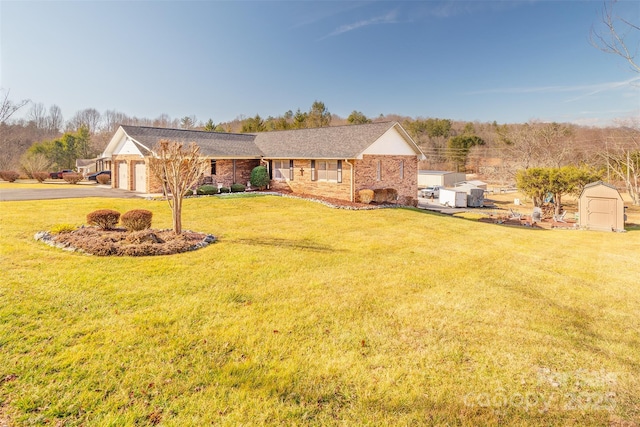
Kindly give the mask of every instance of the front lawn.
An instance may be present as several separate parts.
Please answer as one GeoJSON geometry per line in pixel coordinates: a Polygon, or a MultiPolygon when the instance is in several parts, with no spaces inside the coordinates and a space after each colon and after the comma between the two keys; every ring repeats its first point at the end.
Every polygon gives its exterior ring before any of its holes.
{"type": "Polygon", "coordinates": [[[246,198],[197,198],[185,200],[183,228],[216,235],[220,241],[203,249],[170,257],[97,257],[65,252],[33,240],[33,234],[61,223],[82,225],[88,212],[98,209],[148,209],[154,213],[153,228],[170,227],[170,210],[164,201],[94,198],[0,203],[0,422],[19,425],[307,425],[606,425],[640,420],[640,232],[608,233],[577,231],[546,231],[503,227],[409,209],[354,211],[334,209],[304,200],[267,196],[246,198]]]}

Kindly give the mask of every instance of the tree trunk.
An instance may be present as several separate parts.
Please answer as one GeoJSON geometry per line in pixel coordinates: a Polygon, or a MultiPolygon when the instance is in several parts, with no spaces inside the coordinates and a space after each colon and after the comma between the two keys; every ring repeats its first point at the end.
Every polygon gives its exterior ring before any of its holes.
{"type": "Polygon", "coordinates": [[[560,215],[561,213],[562,208],[561,201],[562,194],[560,193],[555,193],[554,196],[554,211],[555,215],[560,215]]]}
{"type": "Polygon", "coordinates": [[[180,235],[182,232],[181,220],[182,198],[171,195],[174,197],[172,213],[173,218],[173,227],[175,235],[180,235]]]}

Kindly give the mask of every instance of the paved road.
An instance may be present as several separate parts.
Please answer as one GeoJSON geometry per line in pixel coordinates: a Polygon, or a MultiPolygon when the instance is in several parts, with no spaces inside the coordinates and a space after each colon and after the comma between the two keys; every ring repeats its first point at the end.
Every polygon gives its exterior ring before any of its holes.
{"type": "Polygon", "coordinates": [[[0,201],[16,201],[33,200],[56,199],[75,198],[96,197],[119,198],[133,198],[146,197],[147,195],[139,193],[97,185],[87,186],[89,185],[80,185],[76,188],[60,189],[55,188],[49,189],[0,189],[0,201]]]}

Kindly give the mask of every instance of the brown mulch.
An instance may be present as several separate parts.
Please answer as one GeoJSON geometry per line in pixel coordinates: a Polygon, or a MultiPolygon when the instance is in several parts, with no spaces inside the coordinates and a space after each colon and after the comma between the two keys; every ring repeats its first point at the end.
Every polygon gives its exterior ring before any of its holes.
{"type": "Polygon", "coordinates": [[[186,231],[177,236],[172,230],[156,230],[150,229],[132,232],[120,228],[109,230],[105,230],[94,227],[83,227],[71,232],[53,235],[49,233],[43,232],[36,234],[36,239],[41,240],[51,245],[72,251],[77,251],[99,256],[136,256],[169,255],[190,251],[206,246],[215,241],[215,237],[208,234],[186,231]]]}

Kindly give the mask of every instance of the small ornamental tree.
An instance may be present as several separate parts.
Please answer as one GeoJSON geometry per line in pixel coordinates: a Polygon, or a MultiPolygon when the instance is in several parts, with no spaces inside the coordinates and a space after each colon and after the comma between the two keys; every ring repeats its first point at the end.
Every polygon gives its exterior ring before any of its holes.
{"type": "Polygon", "coordinates": [[[268,185],[270,180],[268,172],[266,167],[261,165],[256,167],[252,169],[251,173],[250,180],[251,185],[260,189],[260,190],[264,190],[268,185]]]}
{"type": "Polygon", "coordinates": [[[554,195],[555,213],[556,215],[560,214],[562,196],[566,194],[579,194],[585,185],[591,182],[599,180],[601,176],[599,172],[575,166],[566,166],[559,168],[531,168],[518,171],[516,178],[518,188],[525,194],[533,198],[534,206],[541,206],[546,195],[550,193],[554,195]]]}
{"type": "Polygon", "coordinates": [[[154,155],[150,161],[150,172],[162,184],[162,188],[172,212],[173,228],[175,234],[182,234],[182,205],[184,194],[197,183],[209,165],[209,160],[200,156],[200,149],[194,142],[185,148],[184,144],[172,141],[161,140],[155,150],[154,155]]]}

